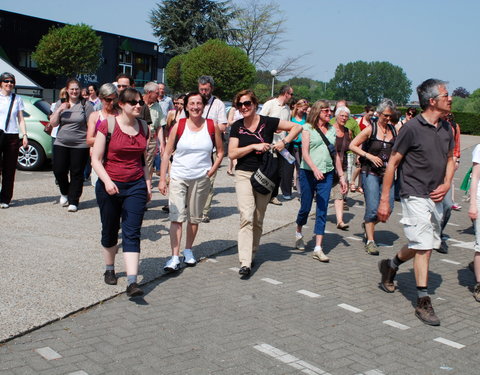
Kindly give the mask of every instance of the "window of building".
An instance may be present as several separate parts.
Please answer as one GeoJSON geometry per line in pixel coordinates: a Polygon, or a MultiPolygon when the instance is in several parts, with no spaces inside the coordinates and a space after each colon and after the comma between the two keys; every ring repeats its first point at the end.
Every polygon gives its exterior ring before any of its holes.
{"type": "Polygon", "coordinates": [[[133,71],[133,54],[129,51],[125,51],[121,50],[119,53],[119,65],[117,71],[117,73],[122,73],[130,75],[132,75],[133,71]]]}
{"type": "Polygon", "coordinates": [[[32,51],[23,50],[19,50],[19,65],[20,67],[29,68],[36,68],[38,67],[36,62],[32,58],[32,51]]]}
{"type": "Polygon", "coordinates": [[[142,86],[146,83],[152,80],[152,57],[148,55],[135,54],[134,59],[134,76],[135,82],[137,86],[142,86]]]}

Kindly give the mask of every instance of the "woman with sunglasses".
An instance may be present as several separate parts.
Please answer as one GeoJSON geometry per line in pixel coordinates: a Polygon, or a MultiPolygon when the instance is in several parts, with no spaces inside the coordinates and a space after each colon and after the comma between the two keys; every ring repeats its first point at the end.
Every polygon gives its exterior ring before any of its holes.
{"type": "Polygon", "coordinates": [[[132,88],[127,88],[119,94],[118,105],[121,112],[115,119],[113,130],[110,135],[110,140],[107,145],[110,118],[103,120],[99,125],[92,152],[92,166],[99,178],[95,187],[97,201],[100,211],[102,226],[102,234],[101,243],[104,248],[103,254],[106,267],[104,278],[105,283],[112,285],[117,285],[117,278],[114,267],[116,254],[118,250],[118,234],[121,223],[122,229],[122,245],[127,277],[127,296],[132,297],[143,295],[143,291],[139,288],[137,280],[140,250],[140,242],[141,228],[146,205],[151,198],[151,182],[148,168],[144,162],[147,140],[149,136],[147,123],[138,119],[144,103],[139,92],[132,88]]]}
{"type": "Polygon", "coordinates": [[[334,147],[336,140],[336,130],[330,123],[332,111],[326,101],[317,101],[313,105],[302,131],[302,149],[303,159],[300,171],[300,182],[302,191],[301,198],[301,206],[296,219],[296,248],[302,250],[306,249],[303,239],[302,228],[307,222],[314,197],[316,197],[316,214],[314,231],[315,235],[315,246],[312,258],[321,262],[330,262],[328,258],[323,251],[322,244],[325,230],[327,210],[334,177],[334,169],[338,173],[342,194],[346,193],[347,186],[346,179],[338,153],[332,158],[329,146],[334,147]]]}
{"type": "Polygon", "coordinates": [[[202,219],[202,212],[210,190],[210,178],[217,170],[221,163],[224,153],[221,132],[211,119],[206,119],[201,116],[207,101],[199,92],[191,92],[184,97],[186,119],[180,119],[172,128],[168,136],[168,140],[162,157],[159,187],[160,192],[165,195],[169,192],[170,243],[171,243],[172,256],[163,267],[166,272],[176,272],[180,267],[180,248],[183,223],[187,221],[185,250],[183,252],[183,261],[188,266],[195,266],[196,260],[191,250],[198,230],[198,226],[202,219]],[[173,159],[170,170],[170,182],[167,187],[167,171],[171,155],[173,154],[173,159]],[[212,165],[212,153],[215,146],[217,150],[217,158],[212,165]]]}
{"type": "Polygon", "coordinates": [[[60,189],[61,194],[59,204],[64,207],[68,207],[68,212],[76,212],[78,209],[79,200],[83,190],[84,175],[84,171],[89,155],[89,147],[86,142],[87,128],[87,120],[93,111],[93,107],[89,101],[80,97],[81,89],[79,81],[75,79],[68,79],[66,85],[69,100],[61,103],[60,99],[56,105],[56,110],[52,115],[50,121],[53,127],[59,126],[54,145],[54,151],[53,170],[60,189]]]}
{"type": "Polygon", "coordinates": [[[12,73],[5,72],[0,77],[1,86],[0,91],[0,167],[1,182],[0,208],[9,208],[13,193],[16,168],[19,150],[19,130],[22,134],[22,145],[26,150],[28,147],[28,141],[25,121],[23,115],[24,104],[20,96],[14,94],[15,81],[15,77],[12,73]]]}
{"type": "MultiPolygon", "coordinates": [[[[377,121],[373,121],[372,126],[367,127],[359,134],[354,138],[350,144],[350,150],[361,157],[361,165],[362,181],[365,199],[365,210],[363,227],[365,232],[365,251],[371,255],[379,255],[378,248],[374,240],[374,232],[375,226],[378,222],[377,215],[377,210],[380,200],[383,178],[397,134],[394,126],[389,122],[395,113],[396,107],[393,101],[389,99],[384,99],[377,107],[377,112],[379,116],[377,121]]],[[[390,206],[393,210],[394,198],[394,183],[390,191],[390,206]]]]}
{"type": "Polygon", "coordinates": [[[404,124],[409,121],[417,115],[418,113],[417,109],[412,107],[408,107],[405,114],[405,119],[398,122],[395,126],[397,133],[398,133],[404,124]]]}
{"type": "Polygon", "coordinates": [[[250,181],[251,176],[262,164],[263,154],[272,148],[277,151],[283,150],[287,144],[293,141],[301,131],[302,127],[289,121],[257,114],[258,100],[254,92],[250,90],[242,90],[236,96],[234,102],[236,107],[244,117],[236,122],[231,127],[228,153],[230,158],[238,161],[236,166],[235,181],[238,208],[240,212],[240,228],[238,234],[238,245],[239,259],[241,266],[239,273],[242,277],[248,277],[251,271],[255,254],[258,249],[261,236],[264,216],[272,194],[261,194],[254,190],[250,181]],[[287,137],[273,145],[273,135],[277,131],[289,131],[287,137]]]}

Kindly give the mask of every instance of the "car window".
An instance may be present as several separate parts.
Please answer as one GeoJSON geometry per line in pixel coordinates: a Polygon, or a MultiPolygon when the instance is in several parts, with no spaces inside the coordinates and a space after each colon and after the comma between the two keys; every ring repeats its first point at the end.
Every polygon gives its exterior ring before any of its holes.
{"type": "Polygon", "coordinates": [[[36,107],[42,111],[42,112],[48,116],[50,116],[51,112],[49,103],[43,100],[39,100],[34,103],[35,107],[36,107]]]}
{"type": "Polygon", "coordinates": [[[30,114],[24,110],[22,111],[23,113],[23,117],[26,118],[30,117],[30,114]]]}

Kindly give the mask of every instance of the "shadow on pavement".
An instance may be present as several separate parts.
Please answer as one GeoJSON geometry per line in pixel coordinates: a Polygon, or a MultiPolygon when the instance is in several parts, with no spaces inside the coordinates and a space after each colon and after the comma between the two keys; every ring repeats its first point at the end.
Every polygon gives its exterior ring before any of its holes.
{"type": "MultiPolygon", "coordinates": [[[[410,301],[413,307],[416,307],[417,295],[415,277],[413,267],[407,272],[401,272],[401,268],[396,276],[397,284],[397,292],[400,292],[406,299],[410,301]]],[[[439,288],[443,281],[443,279],[441,275],[435,272],[429,271],[428,276],[428,291],[430,295],[435,294],[436,289],[439,288]]]]}

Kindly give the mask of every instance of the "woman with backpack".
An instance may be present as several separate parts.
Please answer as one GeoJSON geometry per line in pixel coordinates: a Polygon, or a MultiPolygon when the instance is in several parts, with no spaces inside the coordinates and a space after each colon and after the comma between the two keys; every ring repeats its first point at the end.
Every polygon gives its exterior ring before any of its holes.
{"type": "Polygon", "coordinates": [[[240,228],[238,234],[238,250],[241,267],[238,273],[243,277],[249,277],[253,264],[253,260],[258,249],[261,236],[264,216],[272,193],[263,194],[253,188],[251,178],[263,163],[264,154],[272,148],[280,152],[297,137],[303,126],[288,121],[257,114],[258,100],[254,92],[250,90],[242,90],[235,97],[234,104],[243,117],[231,125],[228,153],[230,158],[237,161],[235,176],[235,187],[240,215],[240,228]],[[273,145],[273,136],[276,131],[289,131],[288,135],[282,140],[273,145]]]}
{"type": "MultiPolygon", "coordinates": [[[[378,222],[377,215],[377,210],[380,200],[383,178],[397,134],[394,126],[389,123],[396,111],[396,106],[392,100],[386,98],[377,106],[378,120],[372,122],[372,126],[368,126],[355,137],[350,144],[350,150],[360,156],[363,189],[365,198],[365,210],[363,227],[365,232],[365,251],[371,255],[379,255],[378,248],[374,240],[374,232],[375,226],[378,222]]],[[[394,183],[390,191],[390,206],[393,210],[394,198],[394,183]]]]}
{"type": "Polygon", "coordinates": [[[106,267],[104,278],[105,283],[112,285],[117,285],[117,277],[114,270],[115,258],[118,248],[118,234],[121,223],[122,229],[122,244],[127,277],[127,296],[132,297],[143,295],[143,291],[139,287],[137,282],[140,248],[140,240],[141,228],[146,204],[151,198],[151,181],[148,167],[145,164],[145,154],[149,133],[147,123],[138,119],[144,102],[139,92],[132,88],[127,88],[120,93],[118,102],[121,112],[117,117],[109,116],[99,124],[92,152],[92,166],[99,178],[95,189],[97,201],[100,211],[102,226],[102,234],[101,243],[104,248],[103,254],[106,267]]]}
{"type": "Polygon", "coordinates": [[[176,272],[180,267],[180,248],[183,222],[188,221],[186,232],[186,245],[183,254],[183,261],[188,266],[195,266],[196,260],[191,249],[198,230],[198,225],[202,220],[202,212],[210,190],[210,178],[217,170],[221,163],[224,153],[221,132],[212,120],[201,117],[207,101],[199,92],[191,92],[184,97],[186,118],[180,119],[173,126],[168,135],[168,140],[162,157],[159,190],[164,195],[169,195],[170,240],[172,252],[172,256],[163,267],[166,272],[176,272]],[[167,186],[167,174],[170,158],[175,151],[170,169],[170,181],[167,186]],[[212,153],[215,146],[217,151],[217,158],[212,165],[212,153]]]}
{"type": "Polygon", "coordinates": [[[83,190],[84,175],[84,171],[89,155],[89,147],[86,142],[87,130],[87,121],[90,115],[94,110],[91,102],[80,97],[81,89],[79,81],[75,79],[68,79],[66,85],[68,96],[68,100],[63,103],[59,100],[56,104],[54,113],[51,115],[50,122],[53,127],[59,127],[54,144],[54,151],[53,168],[54,174],[59,186],[61,194],[59,204],[64,207],[68,207],[68,212],[75,212],[78,210],[79,200],[83,190]]]}

